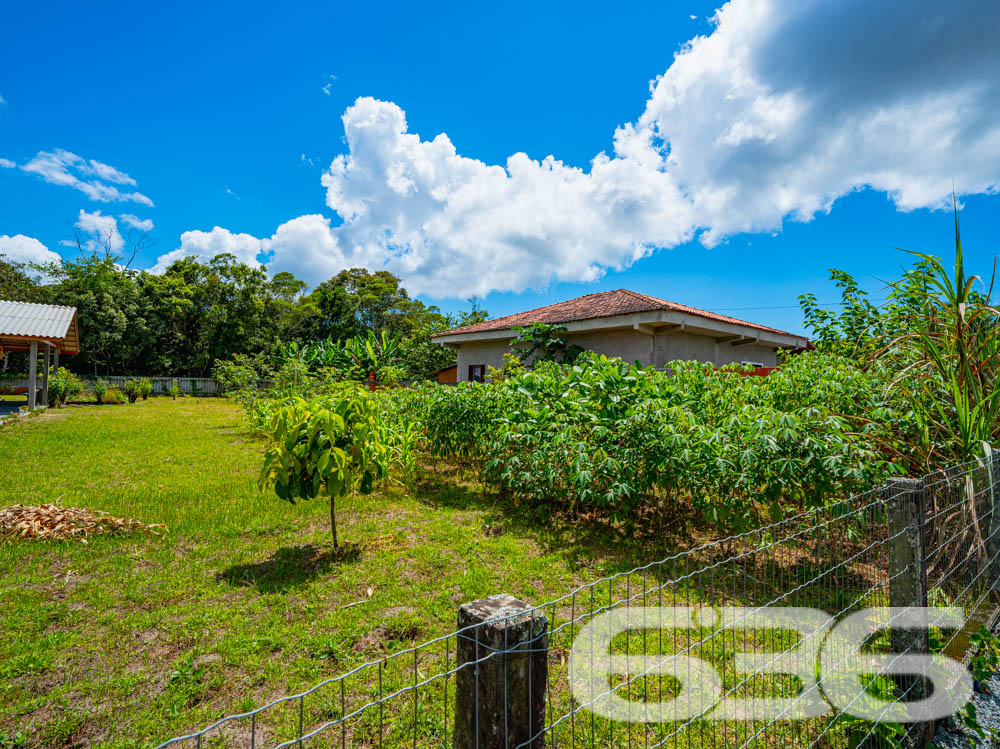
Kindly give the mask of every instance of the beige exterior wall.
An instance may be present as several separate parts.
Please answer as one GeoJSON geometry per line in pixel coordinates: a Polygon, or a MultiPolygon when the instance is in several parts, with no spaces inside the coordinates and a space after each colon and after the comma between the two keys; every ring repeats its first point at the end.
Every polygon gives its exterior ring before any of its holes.
{"type": "MultiPolygon", "coordinates": [[[[773,347],[757,344],[734,346],[728,343],[717,343],[713,337],[674,331],[665,331],[654,336],[628,329],[588,332],[566,335],[567,342],[610,357],[619,357],[630,363],[638,360],[645,366],[663,367],[668,361],[693,360],[710,362],[719,366],[746,361],[755,362],[767,367],[777,366],[777,356],[773,347]]],[[[458,381],[469,381],[469,365],[484,365],[497,368],[501,367],[503,354],[511,351],[508,338],[459,344],[457,353],[458,381]]]]}

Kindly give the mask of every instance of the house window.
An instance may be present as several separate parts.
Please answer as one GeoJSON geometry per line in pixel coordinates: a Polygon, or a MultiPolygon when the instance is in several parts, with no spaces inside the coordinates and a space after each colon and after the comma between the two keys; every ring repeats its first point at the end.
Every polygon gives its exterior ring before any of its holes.
{"type": "Polygon", "coordinates": [[[742,361],[741,364],[745,366],[750,366],[756,368],[764,368],[765,366],[762,362],[746,361],[742,361]]]}
{"type": "Polygon", "coordinates": [[[485,378],[486,370],[485,364],[475,364],[473,365],[469,365],[468,370],[468,380],[471,382],[483,382],[485,378]]]}

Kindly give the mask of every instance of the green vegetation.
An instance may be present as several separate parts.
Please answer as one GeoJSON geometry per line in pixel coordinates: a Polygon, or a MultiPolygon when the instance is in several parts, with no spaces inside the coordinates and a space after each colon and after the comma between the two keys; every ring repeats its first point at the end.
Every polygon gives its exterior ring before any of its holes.
{"type": "MultiPolygon", "coordinates": [[[[94,538],[88,543],[0,542],[0,736],[27,735],[27,745],[47,747],[76,743],[123,747],[148,744],[205,724],[224,714],[297,691],[383,654],[452,630],[457,604],[503,590],[527,600],[546,601],[584,582],[667,554],[680,543],[690,543],[691,526],[681,521],[672,532],[621,539],[600,525],[541,522],[529,513],[515,512],[464,471],[441,464],[416,473],[412,490],[380,489],[369,495],[347,495],[338,501],[340,532],[358,543],[344,556],[330,553],[328,507],[311,501],[288,506],[256,488],[263,445],[248,433],[237,408],[224,399],[153,399],[127,407],[60,410],[0,430],[0,505],[52,502],[95,509],[169,527],[164,537],[94,538]]],[[[269,735],[290,735],[297,727],[297,713],[279,711],[268,723],[269,735]]],[[[325,719],[338,695],[324,695],[306,708],[310,725],[325,719]]]]}
{"type": "Polygon", "coordinates": [[[878,449],[879,441],[889,438],[897,413],[884,391],[887,376],[874,377],[842,357],[812,355],[796,357],[768,378],[744,377],[736,366],[719,369],[696,362],[674,362],[666,373],[587,353],[570,366],[540,361],[532,371],[514,371],[496,383],[485,385],[434,386],[378,393],[381,414],[420,423],[428,449],[441,457],[467,462],[514,504],[527,503],[547,510],[602,515],[629,528],[647,520],[661,506],[691,505],[728,532],[756,525],[761,511],[776,519],[789,508],[801,509],[872,486],[895,470],[878,449]]]}
{"type": "Polygon", "coordinates": [[[85,392],[85,385],[81,379],[61,366],[57,371],[52,374],[49,379],[49,403],[53,406],[59,406],[79,397],[85,392]]]}
{"type": "Polygon", "coordinates": [[[391,428],[400,425],[378,419],[375,406],[368,394],[356,386],[346,384],[327,397],[307,401],[297,398],[275,410],[265,428],[272,442],[266,454],[260,480],[262,486],[272,486],[278,497],[293,504],[299,499],[308,500],[324,494],[329,500],[333,548],[338,548],[335,500],[353,493],[370,494],[376,482],[388,478],[408,478],[412,472],[414,435],[413,427],[391,428]]]}
{"type": "Polygon", "coordinates": [[[1000,444],[1000,311],[991,299],[996,275],[988,279],[966,274],[956,206],[954,265],[949,269],[939,257],[924,253],[911,253],[918,262],[890,285],[889,301],[880,308],[871,304],[850,275],[834,269],[830,275],[841,289],[842,303],[839,313],[818,306],[812,294],[801,297],[805,321],[821,351],[849,356],[865,369],[880,367],[893,372],[889,388],[900,402],[908,404],[906,416],[918,427],[909,442],[884,445],[909,472],[919,475],[951,463],[968,461],[983,454],[983,444],[1000,444]]]}
{"type": "MultiPolygon", "coordinates": [[[[216,362],[229,362],[238,357],[283,357],[288,341],[304,348],[318,341],[371,341],[371,336],[394,341],[393,364],[400,371],[388,373],[394,378],[423,378],[455,361],[455,352],[431,342],[430,334],[485,318],[485,312],[474,305],[470,311],[453,317],[410,297],[398,278],[385,271],[345,270],[306,293],[306,284],[285,271],[269,278],[265,269],[240,263],[232,255],[222,254],[205,263],[191,257],[175,262],[161,275],[129,270],[124,260],[110,252],[83,254],[81,258],[46,267],[25,266],[0,256],[0,299],[68,305],[77,308],[82,351],[65,365],[82,375],[130,374],[208,376],[216,362]]],[[[26,371],[24,354],[11,354],[6,371],[26,371]]]]}

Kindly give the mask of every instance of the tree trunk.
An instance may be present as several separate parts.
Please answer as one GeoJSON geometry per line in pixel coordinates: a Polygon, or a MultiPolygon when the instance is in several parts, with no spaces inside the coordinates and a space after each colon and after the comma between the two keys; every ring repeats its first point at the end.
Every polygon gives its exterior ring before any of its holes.
{"type": "Polygon", "coordinates": [[[330,508],[331,530],[334,550],[338,548],[338,543],[337,528],[335,510],[335,501],[332,496],[330,499],[330,508]]]}

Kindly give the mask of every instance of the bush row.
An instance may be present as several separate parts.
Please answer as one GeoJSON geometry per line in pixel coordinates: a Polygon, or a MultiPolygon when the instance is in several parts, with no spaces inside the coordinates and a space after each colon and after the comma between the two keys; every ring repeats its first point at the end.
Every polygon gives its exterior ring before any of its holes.
{"type": "Polygon", "coordinates": [[[618,360],[587,353],[572,366],[547,363],[492,383],[431,386],[378,392],[383,418],[419,424],[427,448],[437,455],[466,461],[475,466],[485,480],[516,501],[580,512],[597,511],[627,523],[640,505],[666,498],[692,503],[710,519],[736,530],[758,521],[762,510],[776,517],[793,507],[809,506],[869,488],[897,470],[884,447],[909,427],[899,406],[889,401],[886,373],[876,367],[864,370],[846,358],[817,354],[798,355],[768,377],[741,376],[737,366],[718,368],[698,362],[673,362],[665,372],[639,368],[618,360]]]}

